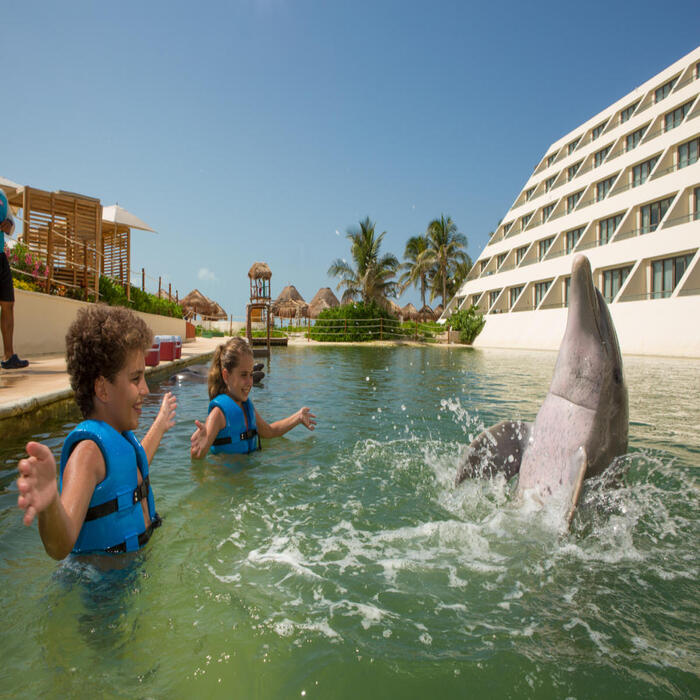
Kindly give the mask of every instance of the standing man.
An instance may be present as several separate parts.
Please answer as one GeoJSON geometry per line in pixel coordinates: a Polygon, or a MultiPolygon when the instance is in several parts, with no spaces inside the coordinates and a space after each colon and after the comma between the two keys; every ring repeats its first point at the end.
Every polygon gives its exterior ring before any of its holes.
{"type": "Polygon", "coordinates": [[[0,189],[0,329],[3,339],[4,359],[0,362],[0,366],[4,369],[20,369],[28,366],[29,362],[21,359],[13,352],[14,304],[14,289],[10,265],[4,250],[4,233],[10,235],[14,229],[14,221],[11,215],[8,201],[4,191],[0,189]]]}

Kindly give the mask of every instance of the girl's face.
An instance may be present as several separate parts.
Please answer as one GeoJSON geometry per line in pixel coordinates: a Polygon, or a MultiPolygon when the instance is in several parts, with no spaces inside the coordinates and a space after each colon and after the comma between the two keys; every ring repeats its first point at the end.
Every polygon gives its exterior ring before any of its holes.
{"type": "Polygon", "coordinates": [[[224,368],[222,371],[222,376],[229,393],[236,402],[240,404],[247,400],[249,394],[253,384],[253,368],[254,362],[251,356],[243,353],[237,366],[230,371],[224,368]]]}
{"type": "Polygon", "coordinates": [[[102,383],[100,395],[97,397],[100,402],[101,413],[100,417],[120,432],[137,429],[144,399],[148,395],[149,390],[145,380],[145,356],[143,350],[132,350],[127,355],[125,365],[115,376],[113,382],[101,377],[97,381],[102,383]]]}

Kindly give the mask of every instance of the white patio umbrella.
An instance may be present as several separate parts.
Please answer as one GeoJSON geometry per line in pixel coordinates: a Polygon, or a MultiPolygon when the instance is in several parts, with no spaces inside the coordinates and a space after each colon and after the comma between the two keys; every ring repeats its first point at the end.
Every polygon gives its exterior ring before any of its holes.
{"type": "Polygon", "coordinates": [[[102,218],[103,222],[109,222],[151,232],[158,233],[140,219],[130,212],[116,204],[115,205],[105,206],[103,208],[102,218]]]}

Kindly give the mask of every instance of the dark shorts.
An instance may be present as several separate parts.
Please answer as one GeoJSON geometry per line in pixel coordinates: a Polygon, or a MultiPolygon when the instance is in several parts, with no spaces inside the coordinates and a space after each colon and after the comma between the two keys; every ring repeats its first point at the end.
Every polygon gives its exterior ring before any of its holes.
{"type": "Polygon", "coordinates": [[[0,253],[0,302],[14,302],[15,300],[13,283],[11,271],[7,257],[4,253],[0,253]]]}

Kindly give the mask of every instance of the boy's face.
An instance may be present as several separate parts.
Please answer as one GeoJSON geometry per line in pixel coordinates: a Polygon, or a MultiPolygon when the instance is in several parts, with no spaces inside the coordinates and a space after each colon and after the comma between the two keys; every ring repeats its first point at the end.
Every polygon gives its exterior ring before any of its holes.
{"type": "Polygon", "coordinates": [[[229,392],[236,402],[242,403],[247,400],[249,394],[253,384],[253,358],[248,355],[243,355],[238,366],[229,372],[226,368],[222,372],[222,376],[229,392]]]}
{"type": "Polygon", "coordinates": [[[110,425],[120,432],[137,429],[144,398],[149,392],[145,379],[145,356],[143,351],[133,350],[128,353],[124,366],[115,376],[112,382],[104,379],[104,389],[103,396],[99,398],[104,418],[110,425]]]}

